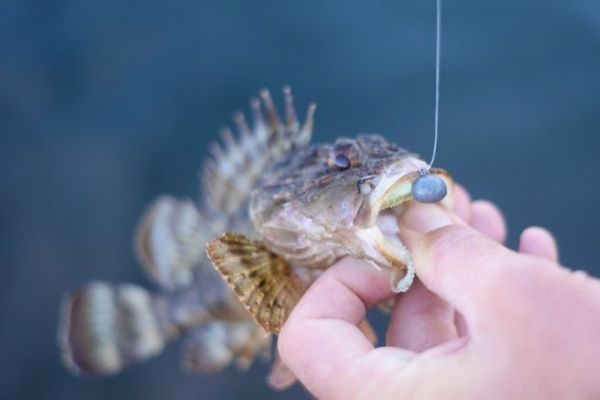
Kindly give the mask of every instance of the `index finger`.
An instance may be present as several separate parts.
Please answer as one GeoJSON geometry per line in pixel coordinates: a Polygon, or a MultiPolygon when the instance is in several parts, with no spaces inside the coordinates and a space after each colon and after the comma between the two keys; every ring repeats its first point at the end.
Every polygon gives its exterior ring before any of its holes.
{"type": "Polygon", "coordinates": [[[400,237],[410,250],[416,266],[416,274],[426,287],[451,304],[467,318],[486,308],[490,293],[496,287],[508,281],[504,278],[511,276],[514,253],[500,244],[459,221],[453,216],[438,206],[432,205],[427,207],[415,207],[408,209],[402,219],[405,223],[418,221],[417,228],[410,225],[400,229],[400,237]],[[426,233],[421,233],[410,228],[421,229],[424,224],[426,233]]]}
{"type": "MultiPolygon", "coordinates": [[[[327,270],[308,290],[296,306],[283,327],[279,336],[278,345],[279,351],[284,362],[308,388],[313,393],[319,397],[328,397],[328,393],[341,394],[339,382],[361,381],[360,374],[361,362],[374,347],[357,326],[365,319],[367,309],[393,296],[387,275],[360,261],[349,259],[345,259],[327,270]]],[[[352,390],[348,386],[344,390],[352,390]]]]}

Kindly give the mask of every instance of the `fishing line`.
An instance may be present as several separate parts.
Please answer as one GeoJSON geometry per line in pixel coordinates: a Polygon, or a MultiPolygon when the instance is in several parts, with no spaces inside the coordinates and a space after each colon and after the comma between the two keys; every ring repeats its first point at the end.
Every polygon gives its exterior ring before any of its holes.
{"type": "Polygon", "coordinates": [[[431,160],[427,166],[420,171],[421,175],[413,184],[412,189],[413,198],[418,201],[424,203],[433,203],[438,202],[446,196],[447,192],[447,188],[443,179],[438,176],[430,175],[430,170],[436,158],[437,150],[439,127],[439,108],[440,86],[441,43],[442,7],[442,0],[436,0],[436,32],[435,55],[435,100],[434,123],[434,140],[431,160]]]}
{"type": "Polygon", "coordinates": [[[437,149],[439,125],[439,108],[440,86],[440,75],[441,53],[441,19],[442,15],[441,0],[436,0],[436,47],[435,82],[435,101],[434,134],[434,140],[432,156],[427,168],[429,170],[434,162],[436,157],[437,149]]]}

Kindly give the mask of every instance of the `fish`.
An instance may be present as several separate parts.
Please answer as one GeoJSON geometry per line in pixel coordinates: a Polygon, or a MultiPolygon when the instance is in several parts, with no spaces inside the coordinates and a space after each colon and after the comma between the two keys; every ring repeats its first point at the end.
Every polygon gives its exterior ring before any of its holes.
{"type": "MultiPolygon", "coordinates": [[[[297,381],[273,348],[273,340],[308,287],[330,266],[343,257],[358,258],[389,274],[392,291],[400,293],[407,291],[415,278],[415,267],[408,249],[398,237],[398,218],[412,203],[412,186],[424,171],[443,179],[450,191],[440,203],[447,208],[452,204],[452,177],[443,169],[431,168],[416,155],[375,134],[360,134],[354,137],[340,137],[332,143],[312,143],[316,105],[309,104],[302,124],[297,116],[291,89],[284,87],[284,113],[281,117],[268,89],[250,101],[252,125],[240,111],[233,116],[237,135],[228,127],[221,132],[223,145],[213,142],[210,156],[201,170],[201,198],[197,201],[162,195],[143,214],[136,233],[137,253],[142,269],[159,290],[152,291],[135,284],[94,281],[69,291],[63,298],[59,319],[58,340],[64,363],[75,374],[110,375],[159,354],[170,342],[184,340],[182,363],[187,370],[199,373],[216,373],[234,364],[243,371],[257,359],[274,360],[266,382],[275,389],[286,389],[297,381]]],[[[360,327],[375,341],[373,331],[366,321],[360,327]]]]}

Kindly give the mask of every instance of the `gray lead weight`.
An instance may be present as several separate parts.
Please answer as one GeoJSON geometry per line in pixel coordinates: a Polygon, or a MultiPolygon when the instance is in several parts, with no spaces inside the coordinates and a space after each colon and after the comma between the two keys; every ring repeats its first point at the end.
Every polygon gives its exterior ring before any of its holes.
{"type": "Polygon", "coordinates": [[[433,203],[441,201],[447,195],[447,188],[443,179],[437,176],[426,174],[420,177],[413,183],[412,190],[412,195],[415,200],[422,203],[433,203]]]}

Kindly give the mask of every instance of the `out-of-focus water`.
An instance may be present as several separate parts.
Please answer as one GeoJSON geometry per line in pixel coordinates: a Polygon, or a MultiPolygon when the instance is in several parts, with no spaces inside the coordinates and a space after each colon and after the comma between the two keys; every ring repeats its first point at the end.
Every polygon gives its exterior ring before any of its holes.
{"type": "MultiPolygon", "coordinates": [[[[132,254],[131,235],[138,215],[155,196],[166,192],[185,197],[197,197],[197,171],[210,143],[235,109],[247,109],[247,100],[265,86],[276,92],[286,83],[294,87],[298,107],[317,101],[316,141],[363,132],[381,132],[403,146],[429,157],[432,142],[434,86],[434,1],[259,1],[57,1],[5,1],[0,8],[0,328],[0,398],[95,399],[141,397],[148,399],[257,398],[307,398],[300,387],[277,396],[264,385],[265,366],[255,366],[247,375],[232,371],[213,377],[185,376],[179,368],[177,344],[160,357],[111,379],[74,379],[61,366],[55,340],[56,316],[62,291],[92,278],[145,282],[132,254]]],[[[489,1],[446,1],[444,14],[440,144],[437,166],[445,167],[478,198],[490,198],[502,207],[509,222],[511,246],[523,228],[533,224],[550,227],[559,239],[563,263],[599,275],[600,203],[600,4],[597,0],[489,1]]]]}

